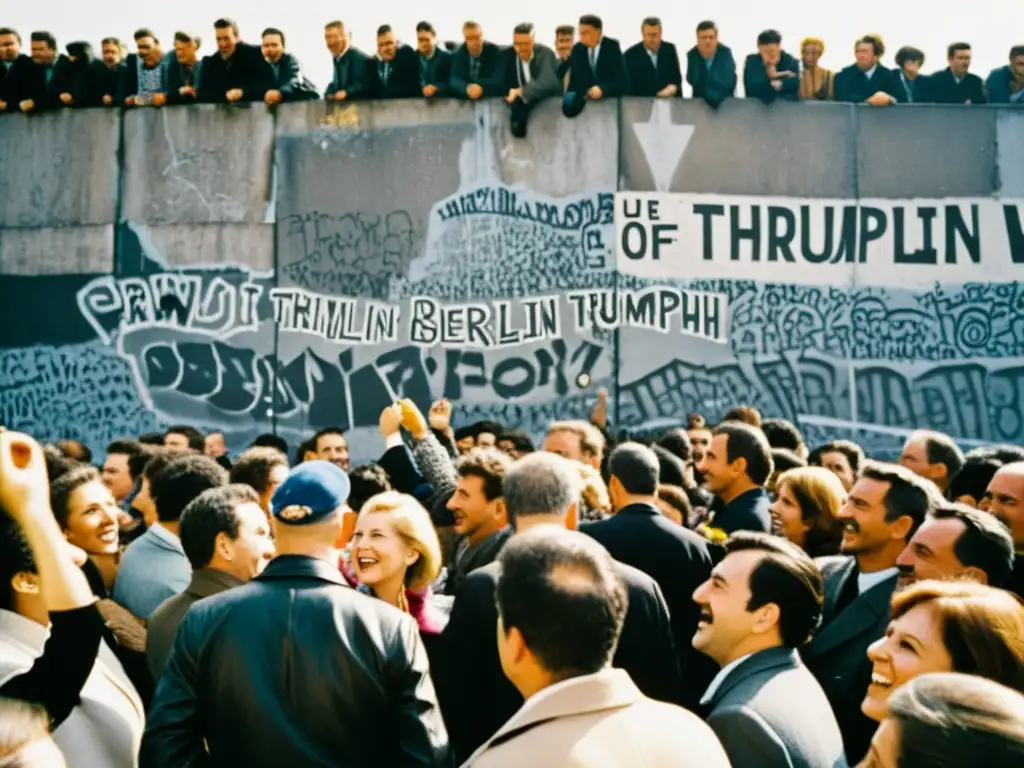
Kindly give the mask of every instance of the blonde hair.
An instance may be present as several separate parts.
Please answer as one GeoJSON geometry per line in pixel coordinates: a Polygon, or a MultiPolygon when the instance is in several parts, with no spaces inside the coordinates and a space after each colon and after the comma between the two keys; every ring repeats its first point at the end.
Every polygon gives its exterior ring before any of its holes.
{"type": "Polygon", "coordinates": [[[548,434],[559,432],[567,432],[575,435],[580,438],[581,452],[585,455],[590,455],[601,461],[605,448],[605,438],[599,429],[589,422],[582,420],[555,421],[549,426],[548,434]]]}
{"type": "Polygon", "coordinates": [[[600,472],[591,466],[577,461],[572,462],[578,471],[581,482],[581,497],[588,507],[594,510],[598,510],[606,514],[610,513],[611,509],[610,496],[607,487],[602,478],[600,472]]]}
{"type": "Polygon", "coordinates": [[[822,39],[815,37],[805,37],[800,44],[800,49],[802,53],[808,45],[817,45],[823,54],[825,50],[825,44],[822,39]]]}
{"type": "Polygon", "coordinates": [[[428,513],[418,501],[411,496],[394,491],[389,491],[375,495],[367,500],[359,511],[359,518],[371,514],[388,514],[396,532],[407,545],[419,553],[419,558],[407,570],[404,581],[406,587],[418,591],[428,588],[439,576],[442,560],[439,538],[428,513]]]}
{"type": "Polygon", "coordinates": [[[777,478],[776,489],[779,493],[785,484],[799,506],[801,518],[809,527],[804,543],[804,549],[813,557],[837,554],[842,536],[842,526],[837,517],[846,497],[846,492],[839,478],[832,471],[819,467],[797,467],[786,471],[777,478]]]}

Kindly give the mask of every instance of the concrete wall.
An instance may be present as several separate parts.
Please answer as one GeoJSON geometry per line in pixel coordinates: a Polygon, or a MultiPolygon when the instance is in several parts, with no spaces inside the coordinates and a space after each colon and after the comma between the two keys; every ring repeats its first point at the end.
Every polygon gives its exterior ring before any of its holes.
{"type": "Polygon", "coordinates": [[[79,437],[100,449],[107,439],[179,422],[223,430],[237,449],[261,431],[277,431],[293,443],[316,427],[334,424],[353,429],[356,458],[371,458],[380,447],[375,427],[381,408],[399,395],[426,404],[442,394],[456,401],[456,424],[489,417],[539,432],[550,419],[585,416],[600,386],[610,387],[618,424],[639,430],[678,422],[693,410],[715,419],[739,401],[800,422],[811,442],[846,435],[887,453],[918,425],[944,429],[968,444],[1024,441],[1024,252],[995,272],[983,261],[932,281],[879,285],[861,264],[850,265],[850,280],[819,283],[781,269],[752,273],[741,262],[710,278],[679,265],[668,279],[622,274],[616,264],[615,192],[635,191],[688,200],[999,201],[1010,241],[1024,216],[1024,111],[989,107],[860,108],[846,105],[728,102],[715,113],[699,101],[631,99],[589,106],[577,120],[565,120],[554,102],[536,108],[525,140],[510,137],[505,104],[390,102],[334,107],[318,101],[268,110],[261,105],[7,116],[0,125],[0,422],[48,438],[79,437]],[[576,321],[571,292],[600,301],[655,285],[715,293],[729,306],[722,340],[576,321]],[[467,316],[481,321],[472,337],[463,332],[467,316]]]}

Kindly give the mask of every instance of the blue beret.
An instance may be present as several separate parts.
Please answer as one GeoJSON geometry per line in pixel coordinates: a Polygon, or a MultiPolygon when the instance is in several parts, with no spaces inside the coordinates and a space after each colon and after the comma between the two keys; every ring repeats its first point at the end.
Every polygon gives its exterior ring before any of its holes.
{"type": "Polygon", "coordinates": [[[331,462],[317,460],[303,463],[294,468],[274,492],[271,499],[271,507],[275,519],[285,524],[298,525],[314,523],[336,511],[347,501],[350,490],[350,482],[346,473],[331,462]]]}

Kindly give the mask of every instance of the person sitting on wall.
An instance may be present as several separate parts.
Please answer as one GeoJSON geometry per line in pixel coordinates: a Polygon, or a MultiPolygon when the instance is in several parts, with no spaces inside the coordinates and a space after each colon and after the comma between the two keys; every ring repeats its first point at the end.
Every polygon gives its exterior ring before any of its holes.
{"type": "Polygon", "coordinates": [[[864,103],[874,106],[885,106],[901,102],[904,97],[895,74],[879,62],[885,51],[885,45],[878,36],[866,35],[858,40],[855,46],[856,63],[845,68],[835,76],[835,100],[853,103],[864,103]]]}
{"type": "Polygon", "coordinates": [[[570,118],[578,116],[583,110],[587,101],[619,97],[627,94],[630,86],[629,76],[619,42],[603,35],[603,23],[600,17],[590,14],[579,17],[579,33],[580,41],[574,45],[570,58],[570,71],[569,82],[563,102],[563,113],[570,118]]]}
{"type": "Polygon", "coordinates": [[[662,39],[662,24],[660,19],[652,16],[644,19],[642,23],[642,41],[627,49],[624,55],[630,81],[630,94],[637,96],[668,98],[682,96],[682,77],[678,55],[674,45],[662,39]]]}
{"type": "Polygon", "coordinates": [[[556,69],[556,60],[554,52],[545,46],[536,44],[533,23],[523,23],[515,27],[513,37],[513,48],[503,52],[503,62],[500,69],[505,79],[504,85],[508,90],[504,100],[510,105],[512,135],[519,138],[526,136],[528,118],[531,111],[542,99],[559,93],[561,88],[556,69]]]}
{"type": "Polygon", "coordinates": [[[377,29],[377,45],[378,55],[369,62],[367,73],[370,92],[374,98],[384,99],[409,98],[420,95],[419,78],[419,62],[418,55],[410,46],[398,42],[391,26],[384,24],[377,29]]]}
{"type": "Polygon", "coordinates": [[[972,52],[969,44],[965,42],[956,42],[948,46],[947,53],[948,68],[929,76],[929,90],[930,102],[942,104],[983,104],[987,102],[983,82],[980,77],[968,71],[971,63],[972,52]]]}
{"type": "Polygon", "coordinates": [[[214,27],[218,52],[204,58],[198,93],[199,101],[205,103],[231,103],[260,101],[274,85],[274,72],[265,60],[259,47],[243,43],[239,38],[239,29],[234,21],[222,18],[215,21],[214,27]]]}
{"type": "Polygon", "coordinates": [[[264,30],[261,36],[263,56],[272,69],[274,76],[274,86],[264,94],[264,100],[267,105],[272,106],[287,101],[295,101],[314,100],[318,98],[318,93],[315,87],[302,73],[299,61],[293,54],[285,52],[285,34],[280,30],[272,27],[264,30]]]}
{"type": "Polygon", "coordinates": [[[747,56],[744,68],[744,87],[747,98],[756,98],[767,104],[780,100],[799,101],[800,70],[798,60],[781,48],[782,36],[777,30],[766,30],[758,35],[757,42],[758,52],[747,56]]]}
{"type": "Polygon", "coordinates": [[[500,48],[495,44],[485,40],[481,25],[474,21],[466,21],[463,27],[464,43],[453,53],[450,87],[451,95],[476,100],[489,96],[501,95],[501,73],[499,65],[500,48]]]}

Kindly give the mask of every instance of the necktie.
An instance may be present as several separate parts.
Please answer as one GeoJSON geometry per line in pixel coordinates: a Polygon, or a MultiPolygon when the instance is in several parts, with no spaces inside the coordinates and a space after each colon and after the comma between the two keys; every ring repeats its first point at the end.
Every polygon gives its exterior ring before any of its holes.
{"type": "Polygon", "coordinates": [[[520,89],[525,86],[525,81],[524,66],[523,62],[521,58],[517,57],[517,72],[520,89]]]}
{"type": "Polygon", "coordinates": [[[470,73],[471,79],[474,83],[478,80],[479,74],[479,59],[472,56],[470,66],[470,73]]]}
{"type": "Polygon", "coordinates": [[[390,74],[390,65],[386,62],[382,62],[381,76],[384,84],[387,84],[390,74]]]}
{"type": "Polygon", "coordinates": [[[596,73],[596,48],[591,48],[589,53],[590,65],[592,71],[596,73]]]}

